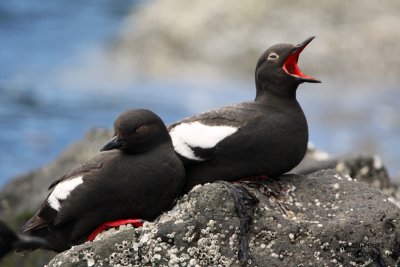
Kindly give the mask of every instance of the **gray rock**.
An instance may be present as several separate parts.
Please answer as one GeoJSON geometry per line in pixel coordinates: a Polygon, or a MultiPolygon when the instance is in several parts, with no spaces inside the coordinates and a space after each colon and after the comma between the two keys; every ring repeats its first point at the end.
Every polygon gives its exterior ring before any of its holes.
{"type": "Polygon", "coordinates": [[[267,1],[231,1],[227,0],[203,1],[168,0],[150,2],[136,10],[127,18],[120,37],[115,43],[108,59],[112,60],[113,68],[119,78],[124,75],[129,79],[133,74],[160,77],[199,75],[213,75],[226,73],[253,77],[255,62],[263,50],[274,43],[283,42],[299,42],[308,37],[305,32],[317,35],[319,40],[312,43],[312,48],[307,50],[302,57],[310,57],[314,60],[302,60],[302,69],[324,80],[331,79],[344,80],[366,84],[371,81],[376,82],[377,77],[384,77],[385,82],[399,83],[400,57],[393,57],[393,51],[399,50],[400,36],[400,1],[387,1],[383,4],[375,1],[366,2],[360,1],[345,2],[335,1],[311,2],[306,0],[292,1],[271,0],[267,1]]]}
{"type": "Polygon", "coordinates": [[[379,190],[383,193],[388,196],[391,201],[400,207],[400,188],[398,184],[392,182],[385,166],[384,166],[380,157],[376,155],[373,156],[369,155],[350,155],[335,157],[330,156],[328,153],[318,150],[311,146],[310,145],[308,151],[303,161],[295,168],[290,172],[297,174],[301,174],[305,175],[319,170],[328,169],[335,169],[343,175],[349,176],[358,181],[364,182],[379,190]]]}
{"type": "Polygon", "coordinates": [[[335,169],[343,175],[347,175],[359,181],[365,182],[378,189],[386,189],[393,186],[387,171],[379,156],[363,155],[348,155],[337,157],[330,156],[325,152],[309,148],[309,149],[304,160],[295,168],[290,172],[297,174],[307,174],[324,169],[335,169]]]}
{"type": "Polygon", "coordinates": [[[306,176],[286,175],[277,179],[254,183],[238,184],[216,183],[198,186],[181,198],[172,210],[160,216],[157,221],[145,223],[142,228],[134,229],[128,227],[103,233],[93,242],[84,243],[56,256],[47,266],[215,266],[380,266],[395,266],[400,263],[400,210],[385,195],[364,183],[358,182],[333,170],[311,173],[306,176]],[[252,205],[252,198],[258,199],[253,212],[246,212],[252,205]],[[239,250],[244,255],[248,254],[241,265],[238,256],[239,250]],[[250,217],[252,224],[245,225],[250,217]],[[251,195],[250,199],[245,192],[251,195]]]}

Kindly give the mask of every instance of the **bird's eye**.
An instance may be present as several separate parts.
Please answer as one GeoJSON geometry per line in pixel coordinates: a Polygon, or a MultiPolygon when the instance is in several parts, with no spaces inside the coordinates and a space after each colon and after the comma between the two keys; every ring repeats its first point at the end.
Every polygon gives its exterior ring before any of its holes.
{"type": "Polygon", "coordinates": [[[268,61],[277,59],[279,57],[278,54],[277,54],[273,52],[270,54],[269,54],[267,59],[268,61]]]}
{"type": "Polygon", "coordinates": [[[136,129],[136,133],[141,134],[146,134],[149,129],[149,127],[145,125],[143,125],[136,129]]]}

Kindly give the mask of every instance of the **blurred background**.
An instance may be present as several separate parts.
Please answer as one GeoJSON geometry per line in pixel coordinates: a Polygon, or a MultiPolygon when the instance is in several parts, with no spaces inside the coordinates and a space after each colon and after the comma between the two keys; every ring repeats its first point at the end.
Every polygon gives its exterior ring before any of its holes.
{"type": "Polygon", "coordinates": [[[86,131],[94,127],[111,127],[114,120],[121,111],[130,108],[148,108],[154,110],[168,123],[196,113],[227,104],[251,100],[255,97],[253,72],[259,55],[272,44],[283,42],[298,43],[313,35],[318,36],[301,54],[299,65],[305,73],[322,80],[323,84],[302,84],[298,91],[298,98],[309,120],[310,140],[319,148],[335,155],[363,153],[380,155],[391,176],[400,181],[400,1],[328,1],[320,2],[300,0],[238,1],[225,0],[203,1],[168,0],[164,1],[116,0],[92,0],[88,1],[66,0],[1,0],[0,8],[0,187],[12,177],[24,173],[51,161],[66,147],[83,136],[86,131]]]}

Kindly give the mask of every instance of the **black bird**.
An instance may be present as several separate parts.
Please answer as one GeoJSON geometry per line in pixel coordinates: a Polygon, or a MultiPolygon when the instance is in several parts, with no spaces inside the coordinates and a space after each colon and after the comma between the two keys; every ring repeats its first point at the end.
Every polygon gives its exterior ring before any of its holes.
{"type": "Polygon", "coordinates": [[[304,82],[317,83],[321,81],[302,73],[297,64],[299,55],[306,46],[315,38],[311,37],[298,45],[286,44],[277,44],[267,49],[261,56],[258,61],[255,72],[256,96],[254,101],[224,107],[187,118],[172,124],[169,128],[175,150],[184,162],[186,171],[186,180],[185,191],[189,190],[195,185],[214,181],[218,179],[230,181],[234,179],[260,175],[271,177],[277,176],[289,171],[297,165],[303,158],[307,149],[308,135],[308,128],[305,116],[296,98],[296,91],[299,85],[304,82]]]}
{"type": "Polygon", "coordinates": [[[37,249],[35,248],[50,249],[49,244],[44,239],[37,237],[30,236],[18,234],[8,226],[2,221],[0,221],[0,262],[3,257],[7,255],[11,251],[16,250],[37,249]]]}
{"type": "MultiPolygon", "coordinates": [[[[36,214],[24,225],[22,230],[24,234],[44,238],[50,245],[50,249],[59,252],[67,249],[74,245],[83,243],[94,230],[101,225],[116,226],[115,220],[123,220],[123,222],[131,222],[130,218],[149,220],[153,220],[164,211],[170,208],[173,202],[181,192],[185,179],[184,168],[180,160],[174,151],[171,140],[166,127],[160,118],[149,110],[140,109],[126,111],[119,116],[114,124],[115,135],[103,149],[108,151],[102,152],[84,164],[57,179],[50,187],[50,193],[36,214]]],[[[141,220],[132,220],[140,224],[141,220]]]]}

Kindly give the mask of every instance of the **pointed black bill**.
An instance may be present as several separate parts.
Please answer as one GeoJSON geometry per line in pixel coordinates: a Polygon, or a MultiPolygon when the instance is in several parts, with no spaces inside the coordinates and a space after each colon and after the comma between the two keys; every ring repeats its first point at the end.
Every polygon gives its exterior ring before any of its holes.
{"type": "Polygon", "coordinates": [[[118,136],[114,136],[108,143],[103,146],[100,151],[106,151],[114,149],[119,149],[123,146],[123,142],[116,137],[118,136]]]}

